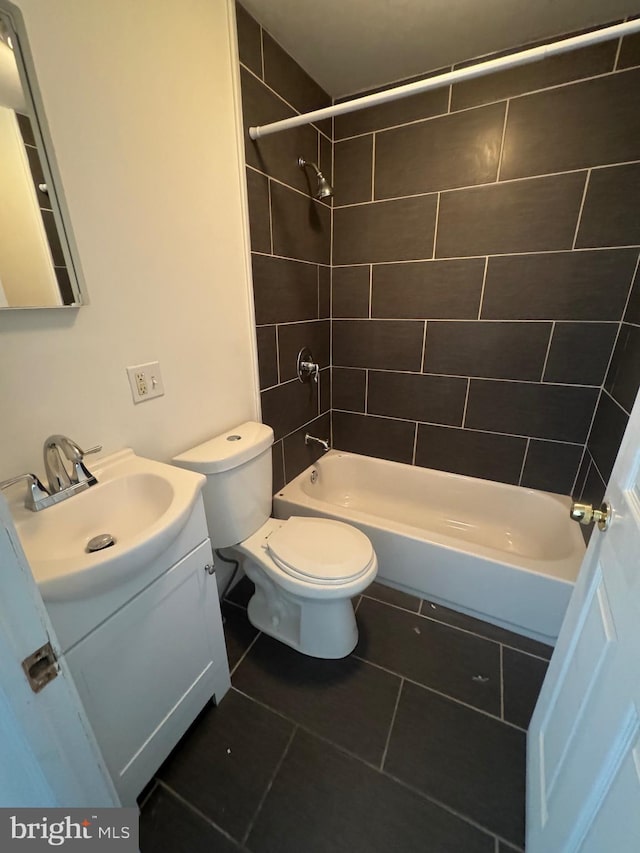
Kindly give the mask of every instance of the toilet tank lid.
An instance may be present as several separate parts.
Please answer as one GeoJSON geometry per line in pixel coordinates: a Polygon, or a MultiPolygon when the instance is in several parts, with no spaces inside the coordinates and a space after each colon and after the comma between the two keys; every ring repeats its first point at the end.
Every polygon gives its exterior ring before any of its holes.
{"type": "Polygon", "coordinates": [[[248,421],[173,458],[172,462],[177,465],[204,474],[217,473],[229,470],[251,460],[272,446],[274,435],[272,428],[264,424],[248,421]]]}

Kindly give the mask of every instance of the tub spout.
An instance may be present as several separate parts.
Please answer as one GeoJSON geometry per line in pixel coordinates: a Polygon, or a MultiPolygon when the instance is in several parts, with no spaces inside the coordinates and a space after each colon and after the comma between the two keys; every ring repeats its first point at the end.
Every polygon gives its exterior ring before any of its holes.
{"type": "Polygon", "coordinates": [[[305,440],[305,445],[309,445],[313,443],[317,443],[322,447],[325,452],[329,451],[330,447],[328,440],[313,436],[306,432],[304,442],[305,440]]]}

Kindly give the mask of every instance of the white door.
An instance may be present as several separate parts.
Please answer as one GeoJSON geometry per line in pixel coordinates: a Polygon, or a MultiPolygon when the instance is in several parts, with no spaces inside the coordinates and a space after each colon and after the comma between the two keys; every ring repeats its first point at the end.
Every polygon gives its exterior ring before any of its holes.
{"type": "Polygon", "coordinates": [[[64,659],[58,660],[58,675],[36,693],[31,688],[21,664],[23,660],[48,642],[56,649],[57,644],[51,624],[11,520],[5,499],[0,494],[0,807],[108,807],[120,804],[64,659]]]}
{"type": "Polygon", "coordinates": [[[632,413],[608,487],[606,499],[612,507],[611,527],[603,532],[594,530],[530,726],[528,737],[527,798],[527,853],[638,853],[640,849],[640,396],[632,413]]]}

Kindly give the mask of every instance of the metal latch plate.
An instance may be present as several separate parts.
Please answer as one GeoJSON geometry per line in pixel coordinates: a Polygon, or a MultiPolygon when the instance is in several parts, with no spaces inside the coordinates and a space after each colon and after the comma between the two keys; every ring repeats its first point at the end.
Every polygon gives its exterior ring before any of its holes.
{"type": "Polygon", "coordinates": [[[48,683],[57,677],[59,670],[57,663],[57,657],[50,643],[48,642],[22,661],[22,666],[32,690],[36,693],[41,691],[48,683]]]}

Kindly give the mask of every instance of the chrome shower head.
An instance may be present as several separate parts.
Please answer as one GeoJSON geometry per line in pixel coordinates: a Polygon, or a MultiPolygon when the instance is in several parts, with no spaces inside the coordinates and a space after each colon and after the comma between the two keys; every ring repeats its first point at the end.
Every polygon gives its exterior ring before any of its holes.
{"type": "Polygon", "coordinates": [[[315,198],[322,199],[333,196],[334,191],[333,188],[323,175],[316,164],[314,162],[305,160],[301,156],[298,160],[298,165],[302,168],[309,166],[314,169],[317,179],[317,188],[315,198]]]}

